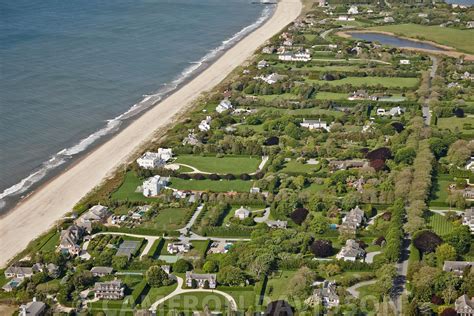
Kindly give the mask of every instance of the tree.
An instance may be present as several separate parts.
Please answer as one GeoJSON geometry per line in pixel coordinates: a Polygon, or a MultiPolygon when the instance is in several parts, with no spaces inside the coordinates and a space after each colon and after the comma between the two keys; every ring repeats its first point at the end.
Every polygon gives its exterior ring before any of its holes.
{"type": "Polygon", "coordinates": [[[85,288],[92,285],[94,282],[94,278],[91,272],[89,271],[83,271],[76,273],[73,278],[73,284],[76,289],[80,289],[85,288]]]}
{"type": "Polygon", "coordinates": [[[184,273],[187,271],[193,270],[192,269],[193,267],[191,263],[188,261],[184,259],[178,259],[173,265],[173,271],[175,271],[177,273],[184,273]]]}
{"type": "Polygon", "coordinates": [[[304,221],[309,213],[307,209],[303,208],[297,208],[290,214],[290,218],[298,225],[301,225],[304,221]]]}
{"type": "Polygon", "coordinates": [[[445,241],[456,249],[456,253],[460,254],[460,255],[464,254],[468,252],[471,246],[471,233],[468,226],[462,225],[463,226],[456,227],[451,233],[444,237],[445,241]]]}
{"type": "Polygon", "coordinates": [[[377,278],[376,287],[382,296],[387,295],[388,295],[393,286],[393,281],[396,275],[397,275],[397,271],[394,265],[392,264],[384,264],[377,270],[376,274],[377,278]]]}
{"type": "Polygon", "coordinates": [[[272,254],[268,253],[264,253],[256,257],[254,261],[250,264],[249,268],[252,273],[255,274],[256,278],[260,280],[261,276],[266,274],[272,269],[275,262],[275,258],[272,254]]]}
{"type": "Polygon", "coordinates": [[[337,274],[341,272],[341,269],[338,264],[333,263],[326,265],[323,270],[329,278],[330,277],[337,274]]]}
{"type": "Polygon", "coordinates": [[[217,280],[218,278],[219,282],[219,283],[231,286],[238,286],[243,284],[246,280],[246,276],[244,272],[240,269],[236,267],[232,266],[227,266],[223,268],[218,272],[217,280]]]}
{"type": "Polygon", "coordinates": [[[311,217],[313,217],[310,222],[310,228],[317,234],[323,234],[328,230],[329,226],[329,220],[324,216],[320,214],[315,214],[311,217]]]}
{"type": "Polygon", "coordinates": [[[287,287],[290,295],[294,298],[303,299],[307,298],[310,294],[312,290],[312,284],[316,277],[316,273],[307,267],[303,266],[305,267],[301,267],[289,281],[287,287]]]}
{"type": "Polygon", "coordinates": [[[332,242],[327,240],[323,240],[322,239],[318,240],[315,240],[310,247],[311,250],[316,257],[324,258],[327,257],[331,256],[333,254],[334,250],[332,246],[332,242]]]}
{"type": "Polygon", "coordinates": [[[169,285],[171,281],[169,277],[165,271],[159,266],[154,265],[156,266],[151,266],[147,271],[145,276],[148,284],[152,287],[159,287],[169,285]]]}
{"type": "Polygon", "coordinates": [[[410,147],[406,147],[400,149],[396,152],[394,160],[398,163],[412,164],[416,156],[416,152],[414,148],[410,147]]]}
{"type": "Polygon", "coordinates": [[[438,264],[439,265],[443,265],[444,261],[451,261],[456,260],[457,256],[456,251],[454,247],[446,243],[444,243],[437,247],[435,252],[438,264]]]}
{"type": "Polygon", "coordinates": [[[214,273],[218,271],[219,267],[217,262],[212,260],[208,261],[206,261],[206,262],[203,266],[203,270],[208,273],[214,273]]]}
{"type": "Polygon", "coordinates": [[[440,316],[456,316],[458,315],[456,311],[452,308],[448,307],[449,308],[445,308],[440,314],[440,316]]]}
{"type": "Polygon", "coordinates": [[[447,304],[451,304],[458,296],[458,294],[456,290],[452,285],[449,285],[442,291],[442,295],[444,300],[447,304]]]}
{"type": "Polygon", "coordinates": [[[443,242],[441,238],[436,234],[434,232],[427,230],[423,230],[425,231],[421,231],[414,236],[413,241],[414,246],[420,251],[424,254],[432,252],[434,252],[439,245],[443,242]]]}
{"type": "Polygon", "coordinates": [[[114,256],[112,259],[112,265],[115,270],[122,270],[126,268],[128,264],[128,257],[126,256],[114,256]]]}

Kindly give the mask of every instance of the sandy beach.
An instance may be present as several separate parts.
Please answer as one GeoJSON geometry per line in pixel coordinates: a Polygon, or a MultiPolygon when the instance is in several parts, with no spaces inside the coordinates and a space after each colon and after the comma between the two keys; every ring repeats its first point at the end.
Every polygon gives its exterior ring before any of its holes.
{"type": "Polygon", "coordinates": [[[6,215],[0,219],[0,266],[4,267],[10,259],[25,248],[29,242],[50,228],[84,196],[99,184],[119,166],[130,159],[131,155],[152,138],[157,131],[170,124],[174,118],[188,107],[203,92],[208,91],[217,85],[233,70],[253,55],[254,51],[266,41],[299,16],[303,6],[299,0],[280,0],[272,17],[261,26],[230,49],[198,76],[144,114],[119,133],[62,174],[47,183],[6,215]]]}

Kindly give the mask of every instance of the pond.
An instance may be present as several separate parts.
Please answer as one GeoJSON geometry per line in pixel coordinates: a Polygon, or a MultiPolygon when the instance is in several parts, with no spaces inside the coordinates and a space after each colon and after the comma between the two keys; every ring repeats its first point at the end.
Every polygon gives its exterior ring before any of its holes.
{"type": "Polygon", "coordinates": [[[405,39],[390,35],[372,32],[363,33],[355,32],[346,32],[354,38],[362,40],[374,42],[378,42],[383,45],[387,45],[397,47],[407,47],[411,48],[424,49],[438,51],[445,51],[445,49],[426,43],[414,41],[414,40],[405,39]]]}

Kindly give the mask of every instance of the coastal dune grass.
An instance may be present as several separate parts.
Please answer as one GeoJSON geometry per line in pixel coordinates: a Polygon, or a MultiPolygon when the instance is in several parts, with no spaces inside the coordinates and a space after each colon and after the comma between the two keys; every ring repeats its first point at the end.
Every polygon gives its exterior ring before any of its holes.
{"type": "Polygon", "coordinates": [[[368,28],[367,30],[390,32],[400,36],[436,42],[436,43],[452,47],[462,52],[474,54],[474,30],[464,30],[447,27],[433,26],[429,26],[414,24],[400,24],[398,25],[387,25],[368,28]]]}

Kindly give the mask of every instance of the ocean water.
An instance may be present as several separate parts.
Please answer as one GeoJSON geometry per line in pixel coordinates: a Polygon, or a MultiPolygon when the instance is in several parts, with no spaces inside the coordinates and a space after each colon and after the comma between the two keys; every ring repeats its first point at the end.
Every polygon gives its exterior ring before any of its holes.
{"type": "Polygon", "coordinates": [[[452,4],[469,5],[471,6],[474,5],[474,0],[445,0],[446,3],[452,4]]]}
{"type": "Polygon", "coordinates": [[[48,0],[42,1],[17,0],[0,2],[0,212],[8,209],[30,190],[112,133],[116,132],[131,118],[148,108],[178,86],[200,71],[215,58],[271,15],[273,7],[253,4],[248,0],[73,0],[48,0]]]}

